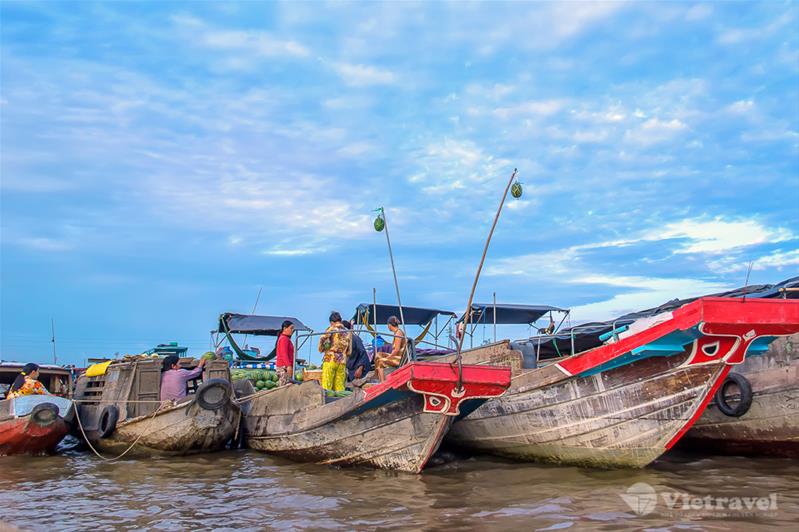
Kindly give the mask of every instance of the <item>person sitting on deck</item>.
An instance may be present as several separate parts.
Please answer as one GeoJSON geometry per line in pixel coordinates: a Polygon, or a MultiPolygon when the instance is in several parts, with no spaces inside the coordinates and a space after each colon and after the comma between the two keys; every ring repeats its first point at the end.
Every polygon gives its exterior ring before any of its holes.
{"type": "Polygon", "coordinates": [[[351,335],[347,334],[342,322],[341,315],[335,311],[329,315],[330,326],[320,338],[318,348],[319,352],[324,354],[322,368],[322,387],[327,390],[336,391],[344,391],[346,379],[346,363],[351,347],[351,335]]]}
{"type": "Polygon", "coordinates": [[[406,349],[407,341],[405,334],[400,327],[400,322],[396,316],[391,316],[387,322],[388,328],[394,336],[391,353],[376,353],[374,360],[375,369],[380,383],[385,380],[384,368],[389,367],[395,368],[399,366],[406,349]]]}
{"type": "Polygon", "coordinates": [[[160,394],[160,401],[179,401],[187,396],[187,382],[198,377],[202,374],[205,359],[201,359],[199,364],[194,370],[188,370],[180,368],[179,363],[179,357],[176,355],[168,355],[163,361],[160,394]]]}
{"type": "MultiPolygon", "coordinates": [[[[348,380],[353,381],[361,378],[371,371],[371,362],[362,340],[359,336],[351,332],[352,338],[352,344],[351,353],[347,360],[347,366],[348,380]]],[[[344,321],[343,324],[348,330],[352,331],[353,327],[350,321],[344,321]]]]}
{"type": "Polygon", "coordinates": [[[7,398],[11,398],[20,397],[28,395],[47,395],[48,392],[42,383],[37,380],[39,375],[39,366],[34,363],[27,363],[22,369],[15,379],[8,391],[7,398]]]}
{"type": "Polygon", "coordinates": [[[279,385],[282,386],[288,384],[292,377],[294,365],[294,346],[291,340],[294,330],[294,325],[289,319],[282,322],[281,328],[276,345],[276,371],[279,378],[279,385]]]}

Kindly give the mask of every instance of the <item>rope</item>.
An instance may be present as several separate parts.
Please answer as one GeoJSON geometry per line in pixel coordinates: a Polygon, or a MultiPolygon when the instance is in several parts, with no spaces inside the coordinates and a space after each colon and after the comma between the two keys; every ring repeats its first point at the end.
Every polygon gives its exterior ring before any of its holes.
{"type": "MultiPolygon", "coordinates": [[[[77,405],[75,405],[76,416],[81,433],[84,439],[87,443],[89,447],[97,457],[106,462],[111,462],[119,460],[127,454],[139,441],[146,433],[141,433],[125,451],[119,455],[113,458],[108,458],[101,455],[91,443],[87,436],[81,421],[77,405]]],[[[153,412],[149,419],[150,421],[163,409],[160,407],[153,412]]],[[[73,402],[77,402],[77,400],[73,400],[73,402]]]]}
{"type": "MultiPolygon", "coordinates": [[[[117,403],[134,404],[140,404],[155,403],[160,404],[164,401],[156,400],[119,400],[113,402],[117,403]]],[[[103,401],[94,399],[72,399],[73,402],[90,403],[99,403],[103,401]]]]}

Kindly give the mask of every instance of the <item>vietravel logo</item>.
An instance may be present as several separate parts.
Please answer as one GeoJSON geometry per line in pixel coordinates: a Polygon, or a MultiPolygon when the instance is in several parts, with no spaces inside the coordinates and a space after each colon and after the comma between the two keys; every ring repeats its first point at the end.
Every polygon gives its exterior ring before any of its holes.
{"type": "Polygon", "coordinates": [[[739,517],[772,514],[776,513],[778,509],[778,493],[771,493],[765,496],[740,495],[736,496],[698,495],[675,491],[659,491],[647,483],[640,482],[632,485],[620,496],[633,512],[639,516],[658,515],[711,515],[715,517],[732,516],[739,517]]]}

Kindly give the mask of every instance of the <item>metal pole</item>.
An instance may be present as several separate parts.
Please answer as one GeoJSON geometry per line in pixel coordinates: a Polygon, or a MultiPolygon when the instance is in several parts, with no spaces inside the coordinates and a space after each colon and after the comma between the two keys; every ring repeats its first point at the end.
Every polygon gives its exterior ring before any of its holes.
{"type": "Polygon", "coordinates": [[[51,339],[53,350],[53,361],[54,365],[58,365],[57,364],[56,345],[55,340],[54,324],[54,320],[51,316],[51,339]]]}
{"type": "MultiPolygon", "coordinates": [[[[517,173],[517,169],[514,169],[502,196],[491,228],[485,244],[481,259],[475,277],[467,304],[464,322],[464,331],[471,317],[471,309],[474,295],[481,271],[487,254],[488,248],[509,190],[517,173]]],[[[458,378],[457,389],[459,391],[463,390],[462,385],[462,357],[463,337],[458,340],[457,357],[457,361],[459,374],[458,378]]]]}
{"type": "Polygon", "coordinates": [[[496,333],[497,318],[496,313],[496,292],[493,292],[493,340],[495,344],[497,340],[496,333]]]}
{"type": "Polygon", "coordinates": [[[385,231],[390,258],[393,276],[398,303],[403,334],[405,331],[405,326],[403,310],[401,302],[399,285],[394,261],[392,247],[390,241],[389,230],[389,226],[384,208],[379,207],[385,223],[385,231]]]}
{"type": "Polygon", "coordinates": [[[373,358],[375,354],[377,349],[377,317],[376,294],[376,288],[373,288],[373,319],[374,329],[375,333],[373,337],[373,358]]]}

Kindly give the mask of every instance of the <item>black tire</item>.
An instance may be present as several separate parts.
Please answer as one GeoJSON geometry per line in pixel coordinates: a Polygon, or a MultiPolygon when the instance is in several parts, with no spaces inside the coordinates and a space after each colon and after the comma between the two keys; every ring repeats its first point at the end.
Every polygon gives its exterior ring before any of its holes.
{"type": "Polygon", "coordinates": [[[214,411],[218,410],[228,403],[231,395],[231,386],[229,382],[223,379],[215,378],[202,383],[195,394],[195,401],[203,409],[214,411]]]}
{"type": "Polygon", "coordinates": [[[98,419],[98,433],[101,438],[106,438],[112,435],[116,428],[119,417],[119,412],[117,407],[113,405],[108,405],[102,409],[98,419]]]}
{"type": "Polygon", "coordinates": [[[715,397],[716,403],[720,411],[727,416],[732,417],[740,417],[748,412],[751,406],[753,398],[753,393],[751,384],[747,378],[737,373],[730,373],[726,378],[724,382],[717,392],[715,397]],[[734,407],[729,404],[727,400],[727,395],[728,387],[735,385],[740,389],[740,400],[734,407]]]}
{"type": "Polygon", "coordinates": [[[59,410],[58,406],[52,403],[42,403],[37,405],[31,410],[30,417],[32,422],[42,427],[46,427],[51,425],[57,421],[59,417],[59,410]]]}

